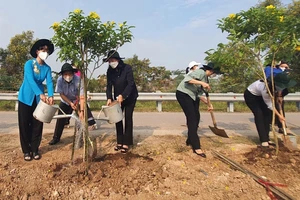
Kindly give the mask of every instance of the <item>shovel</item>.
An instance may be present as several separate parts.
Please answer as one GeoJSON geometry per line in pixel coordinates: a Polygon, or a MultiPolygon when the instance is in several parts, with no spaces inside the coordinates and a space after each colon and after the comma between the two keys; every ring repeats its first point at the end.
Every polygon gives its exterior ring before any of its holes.
{"type": "MultiPolygon", "coordinates": [[[[209,126],[209,127],[214,134],[220,136],[220,137],[229,138],[229,137],[226,133],[224,129],[221,129],[217,128],[217,124],[215,119],[214,114],[212,110],[210,110],[210,112],[213,123],[214,126],[212,127],[213,126],[209,126]]],[[[209,96],[208,92],[205,92],[205,93],[207,100],[207,104],[210,105],[210,103],[211,105],[209,96]]]]}
{"type": "MultiPolygon", "coordinates": [[[[286,126],[285,121],[282,121],[282,125],[284,134],[283,134],[282,138],[284,146],[288,148],[290,150],[297,150],[298,148],[294,146],[288,135],[286,130],[286,126]]],[[[280,114],[283,116],[282,105],[283,104],[279,103],[280,114]]]]}

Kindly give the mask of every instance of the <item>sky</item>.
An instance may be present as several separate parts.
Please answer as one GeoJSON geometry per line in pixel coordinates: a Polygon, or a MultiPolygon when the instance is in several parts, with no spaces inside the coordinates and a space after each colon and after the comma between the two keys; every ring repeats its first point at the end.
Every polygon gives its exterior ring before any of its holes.
{"type": "MultiPolygon", "coordinates": [[[[49,1],[33,0],[0,0],[0,48],[7,48],[11,38],[18,34],[29,30],[34,31],[34,37],[51,39],[54,34],[53,30],[49,28],[54,22],[59,22],[68,17],[68,13],[80,8],[87,15],[93,11],[99,14],[102,22],[111,21],[120,22],[127,21],[128,25],[136,26],[132,31],[134,37],[132,42],[126,44],[118,49],[121,57],[132,58],[135,53],[141,61],[145,58],[150,60],[152,66],[164,66],[168,70],[185,69],[190,61],[194,60],[201,63],[205,63],[206,51],[210,49],[215,49],[219,43],[226,43],[226,33],[222,33],[217,26],[218,20],[228,16],[229,14],[247,10],[259,2],[256,0],[125,0],[116,0],[112,1],[104,0],[53,0],[49,1]]],[[[53,71],[60,71],[62,63],[57,60],[56,51],[46,61],[51,67],[53,71]]],[[[99,69],[95,71],[94,75],[97,76],[106,72],[108,65],[104,64],[99,69]]],[[[292,3],[292,0],[282,0],[281,2],[285,5],[292,3]]]]}

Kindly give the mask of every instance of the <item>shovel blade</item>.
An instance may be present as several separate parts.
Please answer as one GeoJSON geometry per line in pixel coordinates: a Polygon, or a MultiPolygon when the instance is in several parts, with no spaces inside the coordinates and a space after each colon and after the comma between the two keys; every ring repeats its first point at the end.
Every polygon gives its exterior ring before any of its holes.
{"type": "MultiPolygon", "coordinates": [[[[283,135],[282,138],[283,143],[285,147],[291,151],[298,150],[296,140],[294,143],[292,142],[290,137],[287,135],[283,135]]],[[[294,135],[293,137],[295,137],[294,135]]]]}
{"type": "Polygon", "coordinates": [[[224,129],[219,129],[216,127],[209,126],[209,127],[214,134],[220,136],[220,137],[229,138],[229,137],[226,133],[224,129]]]}

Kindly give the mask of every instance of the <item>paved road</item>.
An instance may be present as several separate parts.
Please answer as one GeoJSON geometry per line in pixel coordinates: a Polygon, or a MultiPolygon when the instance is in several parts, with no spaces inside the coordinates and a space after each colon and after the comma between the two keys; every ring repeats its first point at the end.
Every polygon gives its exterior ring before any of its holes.
{"type": "MultiPolygon", "coordinates": [[[[147,136],[152,135],[164,135],[168,134],[179,135],[186,134],[185,117],[183,113],[179,112],[174,113],[172,112],[134,112],[134,134],[137,135],[147,136]]],[[[256,131],[252,113],[215,113],[215,117],[217,121],[217,127],[220,128],[225,129],[228,135],[243,135],[247,136],[251,135],[258,136],[256,131]]],[[[9,134],[18,133],[18,125],[17,112],[12,111],[10,112],[6,112],[0,111],[0,134],[6,133],[9,134]]],[[[286,115],[287,125],[290,131],[300,136],[300,112],[296,113],[287,113],[286,115]]],[[[200,135],[213,135],[208,126],[213,124],[209,112],[201,112],[201,120],[198,131],[200,135]]],[[[97,120],[98,126],[100,126],[99,130],[92,131],[99,133],[114,133],[114,125],[102,120],[97,120]]],[[[55,125],[55,119],[49,124],[44,124],[44,133],[53,133],[55,125]]],[[[63,132],[73,132],[72,128],[66,130],[63,132]]],[[[95,118],[98,114],[98,112],[94,112],[95,118]]],[[[71,120],[71,124],[74,124],[74,120],[71,120]]]]}

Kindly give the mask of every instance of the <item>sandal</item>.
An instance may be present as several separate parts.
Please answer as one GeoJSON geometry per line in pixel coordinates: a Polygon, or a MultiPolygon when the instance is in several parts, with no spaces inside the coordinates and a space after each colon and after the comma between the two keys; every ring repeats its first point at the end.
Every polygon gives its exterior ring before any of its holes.
{"type": "Polygon", "coordinates": [[[127,147],[122,147],[121,152],[122,153],[126,154],[129,150],[129,148],[127,147]]]}
{"type": "Polygon", "coordinates": [[[195,154],[204,158],[206,158],[206,154],[200,149],[194,149],[193,150],[193,151],[195,154]],[[202,153],[197,152],[197,151],[198,150],[198,151],[201,150],[202,153]]]}
{"type": "Polygon", "coordinates": [[[41,158],[40,154],[37,152],[33,152],[33,159],[38,160],[41,158]]]}
{"type": "Polygon", "coordinates": [[[269,146],[276,146],[276,144],[272,141],[270,141],[268,142],[269,146]]]}
{"type": "Polygon", "coordinates": [[[24,153],[24,160],[27,161],[31,161],[32,159],[31,154],[29,153],[24,153]]]}
{"type": "Polygon", "coordinates": [[[122,149],[122,145],[119,145],[119,144],[115,146],[114,149],[116,151],[118,151],[122,149]]]}
{"type": "Polygon", "coordinates": [[[94,124],[88,127],[88,129],[89,131],[96,130],[98,129],[97,124],[94,124]]]}

